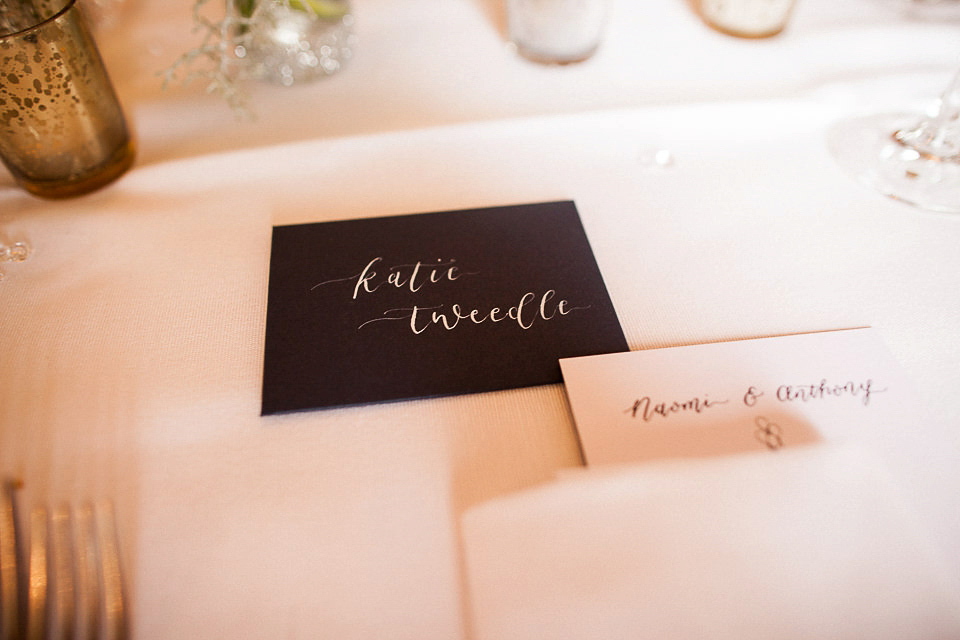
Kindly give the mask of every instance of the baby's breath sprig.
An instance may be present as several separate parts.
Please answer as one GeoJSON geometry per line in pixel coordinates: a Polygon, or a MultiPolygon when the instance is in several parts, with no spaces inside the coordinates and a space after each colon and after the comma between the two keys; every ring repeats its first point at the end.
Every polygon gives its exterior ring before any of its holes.
{"type": "Polygon", "coordinates": [[[248,107],[248,95],[243,86],[244,81],[255,78],[255,67],[246,61],[253,50],[255,22],[260,19],[260,13],[274,5],[289,11],[302,12],[319,21],[347,24],[350,3],[345,0],[226,0],[224,14],[210,17],[210,0],[194,0],[192,11],[193,31],[202,34],[200,43],[176,59],[171,66],[161,72],[164,87],[176,82],[186,85],[198,79],[206,82],[205,91],[222,95],[238,117],[253,118],[253,113],[248,107]],[[269,3],[260,8],[261,1],[269,3]]]}
{"type": "Polygon", "coordinates": [[[171,66],[161,72],[164,88],[177,81],[185,85],[197,80],[206,80],[205,92],[221,94],[238,117],[253,117],[248,107],[248,96],[242,87],[244,76],[242,67],[234,56],[234,51],[243,45],[248,35],[250,22],[257,0],[235,0],[236,11],[227,10],[225,14],[214,19],[208,16],[205,11],[210,0],[195,0],[192,10],[193,32],[203,34],[200,43],[177,58],[171,66]]]}

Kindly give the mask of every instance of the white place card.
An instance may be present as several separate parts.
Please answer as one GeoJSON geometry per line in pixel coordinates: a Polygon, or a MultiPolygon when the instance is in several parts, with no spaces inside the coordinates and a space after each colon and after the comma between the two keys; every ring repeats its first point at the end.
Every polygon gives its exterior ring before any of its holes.
{"type": "Polygon", "coordinates": [[[887,441],[891,430],[910,428],[910,415],[916,416],[920,406],[916,391],[874,329],[865,328],[561,359],[562,373],[586,462],[591,465],[630,462],[673,457],[697,457],[756,451],[776,451],[784,447],[821,441],[887,441]]]}

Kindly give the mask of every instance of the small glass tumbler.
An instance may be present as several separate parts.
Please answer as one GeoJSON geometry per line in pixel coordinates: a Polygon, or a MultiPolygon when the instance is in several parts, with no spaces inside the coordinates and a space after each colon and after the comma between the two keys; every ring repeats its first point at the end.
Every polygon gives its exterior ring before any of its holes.
{"type": "Polygon", "coordinates": [[[94,41],[75,0],[0,0],[0,157],[20,186],[37,196],[49,198],[65,198],[90,192],[116,179],[132,165],[135,151],[125,118],[94,41]]]}
{"type": "Polygon", "coordinates": [[[600,44],[607,21],[610,0],[507,0],[507,13],[509,36],[521,55],[536,62],[562,64],[579,62],[591,57],[600,44]]]}
{"type": "Polygon", "coordinates": [[[762,38],[777,35],[786,27],[796,0],[699,0],[698,5],[701,16],[708,25],[725,34],[747,38],[762,38]]]}

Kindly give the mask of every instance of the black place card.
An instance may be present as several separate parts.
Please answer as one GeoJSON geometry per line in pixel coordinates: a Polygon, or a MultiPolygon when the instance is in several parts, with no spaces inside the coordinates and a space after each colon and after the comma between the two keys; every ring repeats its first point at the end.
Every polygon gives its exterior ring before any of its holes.
{"type": "Polygon", "coordinates": [[[262,414],[405,399],[489,391],[562,382],[559,359],[627,350],[626,342],[573,202],[565,201],[283,226],[273,228],[264,360],[262,414]]]}

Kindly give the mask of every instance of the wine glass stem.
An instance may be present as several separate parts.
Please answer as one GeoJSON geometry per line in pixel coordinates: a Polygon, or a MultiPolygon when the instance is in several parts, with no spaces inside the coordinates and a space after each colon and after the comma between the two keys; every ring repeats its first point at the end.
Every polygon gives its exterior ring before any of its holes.
{"type": "Polygon", "coordinates": [[[895,139],[903,145],[916,151],[924,156],[943,161],[955,160],[960,161],[960,72],[958,72],[940,99],[935,114],[920,121],[915,127],[898,131],[894,135],[895,139]]]}

